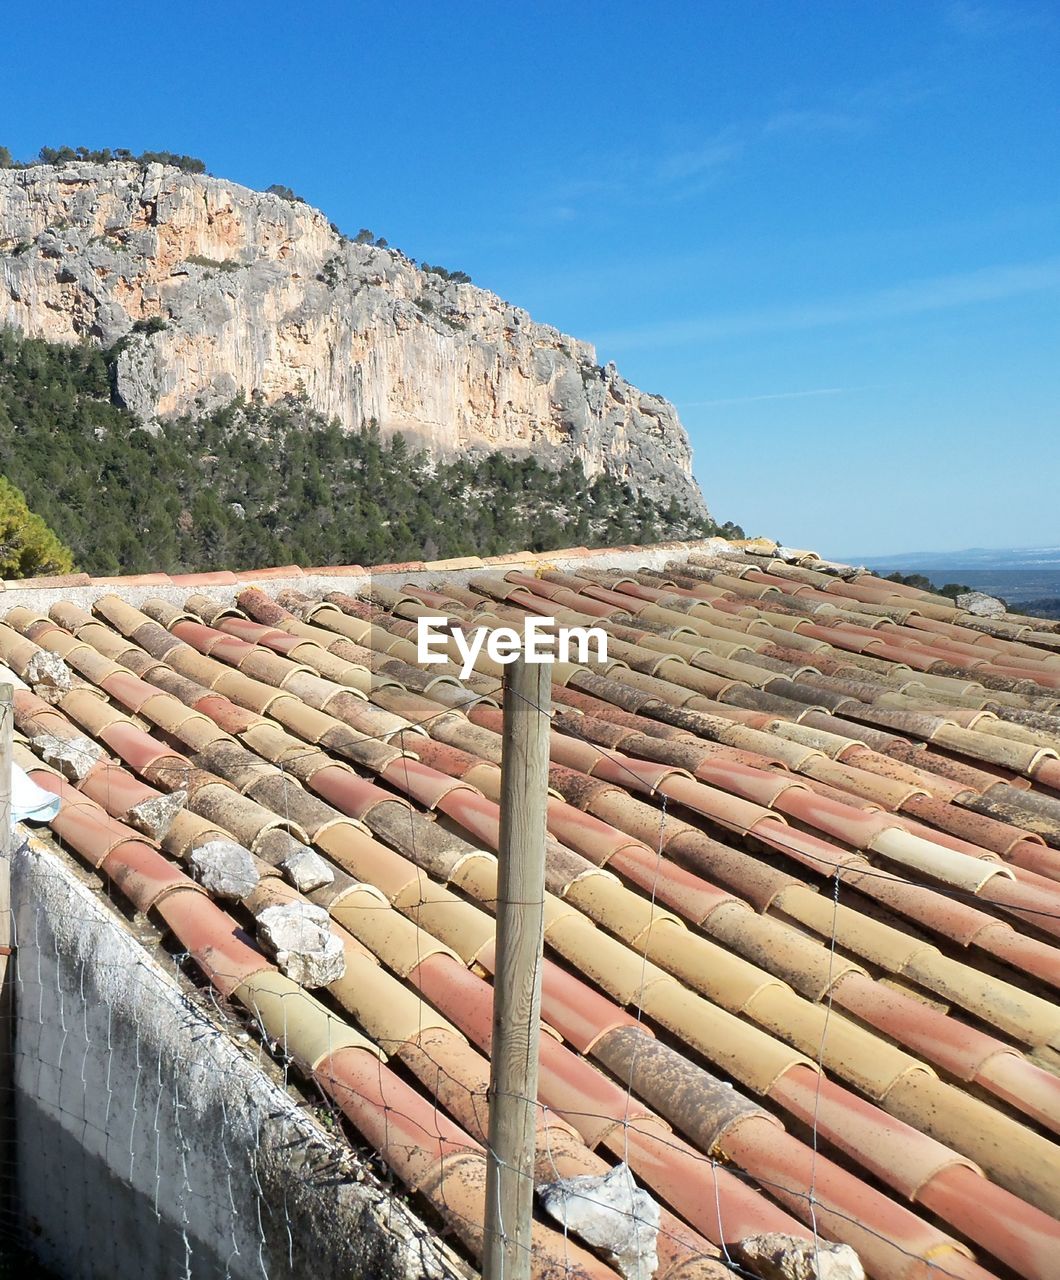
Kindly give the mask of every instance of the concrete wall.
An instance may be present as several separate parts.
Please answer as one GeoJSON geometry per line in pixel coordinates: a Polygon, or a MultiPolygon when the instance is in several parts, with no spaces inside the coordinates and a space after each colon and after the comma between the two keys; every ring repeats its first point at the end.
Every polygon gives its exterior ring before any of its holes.
{"type": "Polygon", "coordinates": [[[383,1190],[339,1133],[329,1133],[258,1063],[258,1043],[190,984],[158,946],[158,934],[147,921],[127,922],[87,876],[50,842],[34,837],[13,858],[12,891],[17,941],[15,1055],[15,1097],[20,1211],[29,1248],[64,1280],[158,1280],[253,1277],[257,1280],[430,1277],[451,1280],[467,1272],[400,1200],[383,1190]]]}

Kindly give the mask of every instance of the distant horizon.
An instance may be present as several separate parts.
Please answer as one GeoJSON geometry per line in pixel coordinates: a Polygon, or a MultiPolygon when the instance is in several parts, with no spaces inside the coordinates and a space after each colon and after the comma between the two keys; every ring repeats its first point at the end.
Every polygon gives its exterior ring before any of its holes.
{"type": "Polygon", "coordinates": [[[1032,547],[990,549],[978,547],[954,551],[915,551],[877,555],[835,556],[838,561],[864,566],[879,574],[898,573],[923,577],[938,591],[954,583],[1015,604],[1041,604],[1049,601],[1046,616],[1060,616],[1060,546],[1032,547]]]}
{"type": "Polygon", "coordinates": [[[998,554],[1012,554],[1023,552],[1055,551],[1060,559],[1060,542],[1054,546],[1033,544],[1016,546],[997,547],[981,546],[967,546],[955,549],[937,548],[917,548],[899,552],[872,552],[851,554],[837,553],[834,558],[840,563],[854,563],[858,561],[881,560],[898,560],[914,556],[959,556],[975,553],[998,554]]]}

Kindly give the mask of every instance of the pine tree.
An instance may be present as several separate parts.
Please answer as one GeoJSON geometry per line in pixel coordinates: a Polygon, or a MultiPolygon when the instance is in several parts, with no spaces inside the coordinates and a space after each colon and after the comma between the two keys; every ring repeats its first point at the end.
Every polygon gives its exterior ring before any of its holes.
{"type": "Polygon", "coordinates": [[[0,574],[5,580],[68,573],[73,569],[73,555],[39,516],[31,512],[21,491],[4,477],[0,475],[0,574]]]}
{"type": "MultiPolygon", "coordinates": [[[[108,361],[115,357],[91,345],[56,346],[0,328],[0,471],[73,559],[89,573],[248,568],[277,563],[373,563],[530,549],[545,551],[567,545],[600,545],[714,534],[718,526],[689,512],[675,499],[664,505],[638,495],[605,473],[588,482],[580,463],[555,472],[533,458],[497,454],[435,462],[400,436],[382,437],[374,421],[362,432],[345,432],[298,401],[267,405],[261,397],[241,398],[206,414],[184,416],[149,434],[135,416],[112,401],[108,361]]],[[[727,536],[742,536],[737,526],[727,525],[727,536]]]]}

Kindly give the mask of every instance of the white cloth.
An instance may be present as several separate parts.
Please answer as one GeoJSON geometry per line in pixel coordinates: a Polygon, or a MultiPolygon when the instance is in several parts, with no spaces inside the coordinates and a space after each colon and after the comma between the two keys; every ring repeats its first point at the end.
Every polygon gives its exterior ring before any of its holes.
{"type": "Polygon", "coordinates": [[[12,764],[11,795],[11,812],[12,826],[22,821],[48,822],[58,814],[60,807],[60,802],[58,797],[36,785],[18,764],[12,764]]]}

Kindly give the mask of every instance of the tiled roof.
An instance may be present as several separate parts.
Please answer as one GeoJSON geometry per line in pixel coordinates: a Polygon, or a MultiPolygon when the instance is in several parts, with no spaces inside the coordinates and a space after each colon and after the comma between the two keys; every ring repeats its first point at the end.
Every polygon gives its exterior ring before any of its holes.
{"type": "MultiPolygon", "coordinates": [[[[415,619],[425,613],[492,628],[536,612],[610,631],[608,663],[555,667],[543,1005],[539,1177],[600,1172],[622,1158],[663,1205],[659,1277],[714,1277],[743,1238],[770,1231],[849,1243],[875,1277],[1060,1276],[1060,723],[1060,628],[1036,618],[973,616],[944,599],[763,542],[646,549],[380,567],[351,595],[320,584],[324,569],[165,579],[166,598],[150,596],[157,578],[40,585],[48,612],[17,604],[0,625],[0,659],[27,685],[15,691],[20,763],[64,801],[53,832],[144,910],[154,910],[223,994],[253,1010],[409,1187],[429,1198],[474,1255],[481,1244],[502,695],[499,667],[482,654],[472,675],[416,664],[415,619]],[[306,897],[327,911],[346,956],[346,975],[310,996],[239,931],[267,906],[299,900],[289,860],[312,845],[332,877],[306,897]],[[218,838],[251,850],[261,879],[244,901],[219,905],[180,865],[218,838]],[[66,756],[66,781],[46,764],[66,756]],[[176,791],[182,808],[156,803],[176,791]]],[[[612,1275],[602,1263],[541,1221],[536,1244],[538,1274],[612,1275]]]]}

